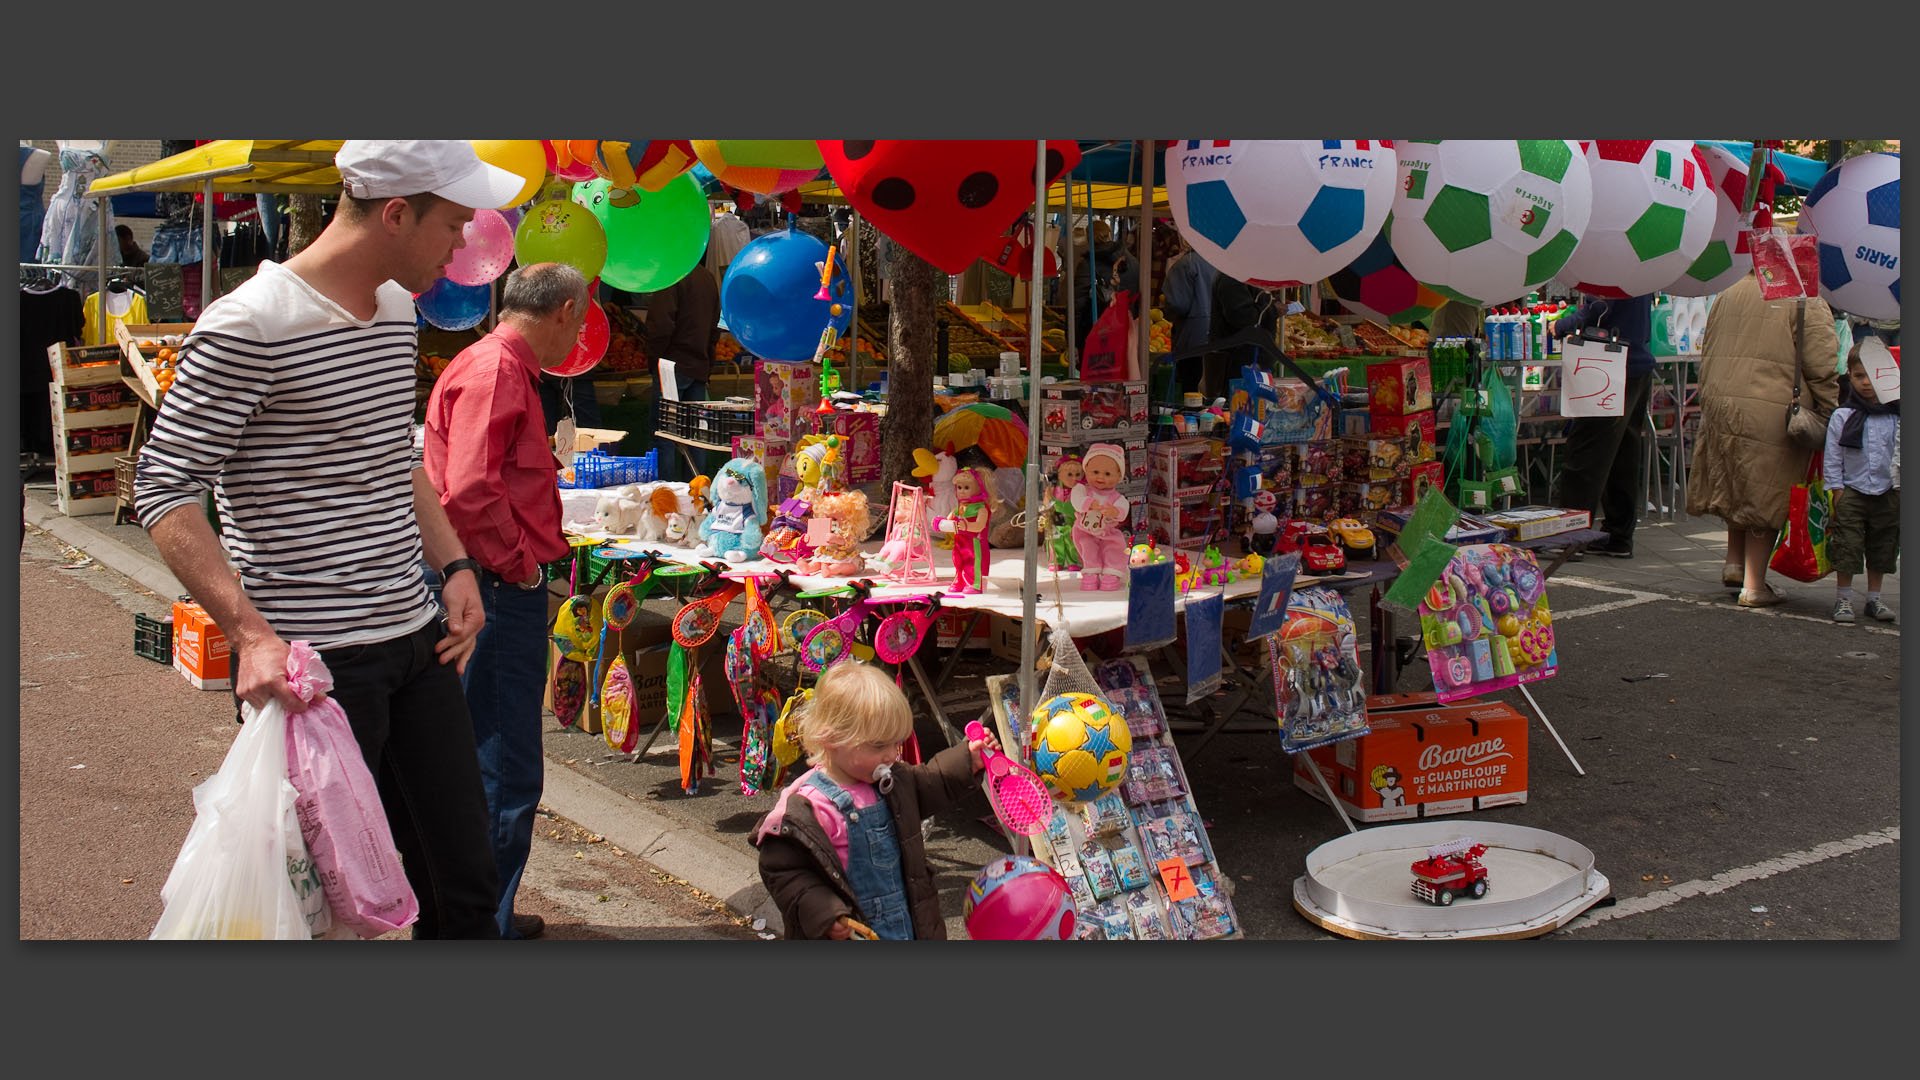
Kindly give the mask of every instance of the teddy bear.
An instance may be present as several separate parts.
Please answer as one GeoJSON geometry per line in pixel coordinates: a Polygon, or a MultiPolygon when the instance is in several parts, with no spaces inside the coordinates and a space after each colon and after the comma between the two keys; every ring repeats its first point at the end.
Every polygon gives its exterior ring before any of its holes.
{"type": "Polygon", "coordinates": [[[764,467],[748,458],[734,458],[723,467],[712,483],[713,509],[700,527],[699,536],[712,556],[743,561],[759,560],[762,535],[761,523],[768,510],[764,467]]]}

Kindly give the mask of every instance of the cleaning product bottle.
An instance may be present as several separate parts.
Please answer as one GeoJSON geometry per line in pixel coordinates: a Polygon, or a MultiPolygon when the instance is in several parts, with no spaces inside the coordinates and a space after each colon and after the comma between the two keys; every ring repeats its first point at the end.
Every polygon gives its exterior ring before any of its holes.
{"type": "Polygon", "coordinates": [[[1671,355],[1675,352],[1672,339],[1673,310],[1674,306],[1673,299],[1665,294],[1659,294],[1654,301],[1651,312],[1650,341],[1650,351],[1657,356],[1671,355]]]}
{"type": "Polygon", "coordinates": [[[1708,302],[1706,297],[1694,297],[1692,301],[1692,314],[1690,334],[1690,352],[1696,354],[1701,351],[1707,322],[1708,302]]]}

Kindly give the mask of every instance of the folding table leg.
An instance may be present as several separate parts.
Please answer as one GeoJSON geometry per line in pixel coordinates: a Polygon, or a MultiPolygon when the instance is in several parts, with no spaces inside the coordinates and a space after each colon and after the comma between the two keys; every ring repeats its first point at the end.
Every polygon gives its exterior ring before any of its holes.
{"type": "Polygon", "coordinates": [[[1357,832],[1357,828],[1348,815],[1339,799],[1335,795],[1313,757],[1301,750],[1309,770],[1327,797],[1328,801],[1339,816],[1349,833],[1357,832]]]}
{"type": "Polygon", "coordinates": [[[1584,770],[1571,753],[1567,746],[1527,688],[1525,684],[1519,684],[1518,689],[1532,707],[1536,715],[1558,745],[1564,755],[1580,776],[1586,775],[1584,770]]]}
{"type": "Polygon", "coordinates": [[[949,746],[964,744],[966,740],[963,732],[955,726],[940,704],[936,693],[916,655],[908,657],[906,662],[927,701],[929,709],[941,727],[949,746]]]}

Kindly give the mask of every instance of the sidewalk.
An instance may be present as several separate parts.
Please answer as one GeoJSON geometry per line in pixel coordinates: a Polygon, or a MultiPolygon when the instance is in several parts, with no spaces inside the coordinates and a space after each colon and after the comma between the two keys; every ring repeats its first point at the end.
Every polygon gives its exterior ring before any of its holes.
{"type": "MultiPolygon", "coordinates": [[[[781,932],[782,922],[759,880],[756,858],[750,853],[648,808],[630,796],[569,769],[553,758],[550,744],[542,802],[555,813],[588,828],[668,874],[726,902],[735,911],[752,918],[764,918],[771,932],[781,932]]],[[[69,517],[59,512],[53,491],[28,489],[24,514],[28,525],[41,529],[163,597],[178,597],[187,591],[168,570],[145,530],[136,524],[113,525],[112,514],[69,517]]]]}
{"type": "MultiPolygon", "coordinates": [[[[1690,517],[1672,522],[1643,522],[1634,530],[1634,558],[1620,559],[1588,553],[1578,562],[1570,562],[1555,576],[1582,579],[1684,598],[1721,600],[1733,607],[1737,591],[1721,584],[1720,576],[1726,553],[1726,531],[1718,518],[1690,517]]],[[[1834,600],[1835,584],[1831,576],[1814,583],[1801,583],[1771,572],[1767,581],[1789,601],[1776,609],[1798,614],[1828,615],[1834,600]]],[[[1900,608],[1899,576],[1890,574],[1884,581],[1883,599],[1898,612],[1900,608]]],[[[1864,595],[1865,577],[1857,576],[1854,588],[1864,595]]]]}

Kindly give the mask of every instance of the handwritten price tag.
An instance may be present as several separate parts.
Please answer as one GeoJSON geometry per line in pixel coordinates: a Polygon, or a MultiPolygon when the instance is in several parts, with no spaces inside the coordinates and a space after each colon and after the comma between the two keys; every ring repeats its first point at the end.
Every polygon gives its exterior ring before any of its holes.
{"type": "Polygon", "coordinates": [[[1618,345],[1611,349],[1601,343],[1576,340],[1568,340],[1563,350],[1563,365],[1561,414],[1570,417],[1623,416],[1626,369],[1626,348],[1618,345]]]}
{"type": "Polygon", "coordinates": [[[818,548],[831,542],[833,538],[832,522],[827,518],[808,518],[806,540],[809,545],[818,548]]]}
{"type": "Polygon", "coordinates": [[[1158,861],[1157,866],[1170,901],[1179,901],[1192,898],[1199,894],[1187,865],[1181,858],[1170,858],[1158,861]]]}
{"type": "Polygon", "coordinates": [[[1890,403],[1900,400],[1900,365],[1898,355],[1878,338],[1864,338],[1861,343],[1861,359],[1872,383],[1876,395],[1882,403],[1890,403]]]}

